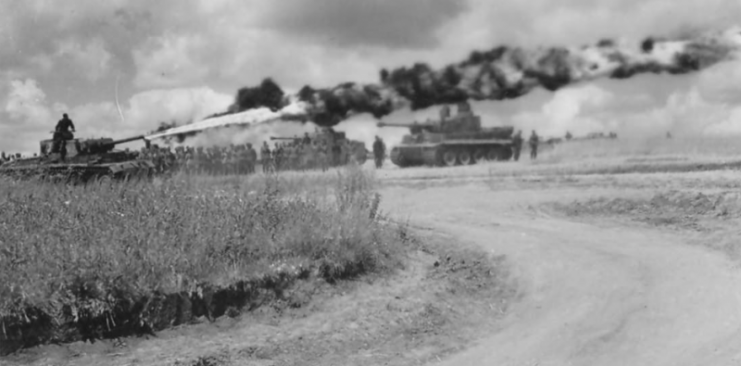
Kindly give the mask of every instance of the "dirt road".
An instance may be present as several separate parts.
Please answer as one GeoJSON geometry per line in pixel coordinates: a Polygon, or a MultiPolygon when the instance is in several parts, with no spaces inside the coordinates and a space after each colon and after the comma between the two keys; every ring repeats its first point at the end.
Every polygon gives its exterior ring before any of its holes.
{"type": "Polygon", "coordinates": [[[452,184],[430,188],[400,186],[397,181],[383,190],[386,211],[415,224],[435,228],[455,235],[461,240],[473,242],[490,251],[507,255],[514,264],[522,286],[523,300],[514,306],[501,328],[492,330],[492,335],[462,353],[442,361],[440,365],[737,365],[741,364],[741,272],[723,255],[700,247],[684,244],[681,235],[671,232],[607,223],[596,225],[568,221],[533,208],[540,202],[608,194],[604,191],[570,190],[493,190],[482,184],[452,184]]]}

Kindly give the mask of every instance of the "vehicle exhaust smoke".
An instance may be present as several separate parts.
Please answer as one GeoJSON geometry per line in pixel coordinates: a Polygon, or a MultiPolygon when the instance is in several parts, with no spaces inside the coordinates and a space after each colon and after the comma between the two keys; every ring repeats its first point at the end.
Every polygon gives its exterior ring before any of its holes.
{"type": "Polygon", "coordinates": [[[530,50],[516,47],[500,46],[487,51],[475,51],[464,61],[435,70],[423,63],[414,64],[411,68],[402,67],[392,71],[380,70],[380,84],[342,83],[332,88],[316,89],[306,86],[294,95],[287,95],[270,79],[265,79],[260,86],[240,89],[232,106],[224,114],[186,125],[175,127],[150,135],[148,140],[178,135],[183,139],[205,129],[237,125],[249,126],[279,120],[307,122],[311,121],[321,126],[333,126],[357,114],[368,113],[379,119],[405,107],[417,110],[436,105],[455,103],[467,100],[500,100],[516,98],[527,94],[538,86],[553,92],[565,86],[600,78],[626,79],[638,74],[653,73],[684,74],[701,70],[720,62],[738,58],[741,47],[741,27],[733,27],[727,30],[712,32],[685,39],[647,39],[634,43],[603,40],[594,45],[579,47],[555,47],[530,50]]]}

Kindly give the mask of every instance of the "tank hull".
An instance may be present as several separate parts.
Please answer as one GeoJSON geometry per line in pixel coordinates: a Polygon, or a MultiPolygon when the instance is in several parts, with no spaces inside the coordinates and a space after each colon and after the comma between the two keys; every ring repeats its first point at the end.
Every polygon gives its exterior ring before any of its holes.
{"type": "Polygon", "coordinates": [[[43,158],[35,158],[18,161],[0,166],[0,176],[4,176],[19,179],[39,178],[56,182],[75,183],[86,183],[103,179],[108,180],[148,179],[156,175],[156,165],[150,160],[133,160],[104,163],[77,163],[73,162],[67,163],[51,163],[43,158]]]}
{"type": "Polygon", "coordinates": [[[390,156],[391,162],[402,168],[414,166],[446,166],[469,165],[487,161],[507,161],[513,157],[512,140],[449,140],[444,142],[434,143],[411,143],[397,145],[391,149],[390,156]]]}
{"type": "Polygon", "coordinates": [[[157,174],[166,174],[155,161],[135,152],[114,150],[115,145],[138,140],[144,140],[144,135],[118,140],[108,138],[94,139],[83,139],[45,140],[40,141],[40,157],[20,159],[0,165],[0,175],[19,179],[38,178],[55,182],[76,183],[86,183],[91,181],[110,180],[148,179],[157,174]]]}

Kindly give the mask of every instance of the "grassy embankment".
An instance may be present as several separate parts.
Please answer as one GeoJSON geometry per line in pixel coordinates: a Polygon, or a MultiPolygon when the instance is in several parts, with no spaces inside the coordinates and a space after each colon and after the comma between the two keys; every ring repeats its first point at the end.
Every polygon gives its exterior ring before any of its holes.
{"type": "Polygon", "coordinates": [[[153,184],[119,184],[83,187],[70,187],[40,183],[0,181],[0,350],[37,344],[150,332],[189,321],[200,316],[212,318],[258,307],[263,303],[279,301],[290,303],[282,291],[297,280],[310,278],[332,281],[396,267],[404,250],[405,228],[378,224],[378,198],[373,191],[373,178],[360,170],[345,170],[336,175],[306,175],[258,176],[247,179],[178,178],[153,184]]]}

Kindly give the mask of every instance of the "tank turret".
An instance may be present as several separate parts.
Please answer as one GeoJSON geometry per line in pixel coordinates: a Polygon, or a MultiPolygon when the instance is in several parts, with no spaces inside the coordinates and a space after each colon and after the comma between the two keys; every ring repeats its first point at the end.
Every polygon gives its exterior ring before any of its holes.
{"type": "Polygon", "coordinates": [[[423,122],[405,123],[399,123],[377,122],[378,127],[404,127],[409,129],[410,134],[403,136],[401,144],[392,148],[390,154],[392,162],[401,167],[419,165],[464,165],[486,160],[508,160],[512,155],[512,136],[515,129],[511,126],[504,126],[488,128],[483,128],[481,124],[481,118],[473,113],[470,104],[464,102],[458,104],[457,113],[451,117],[449,106],[443,106],[440,111],[440,118],[423,122]]]}

